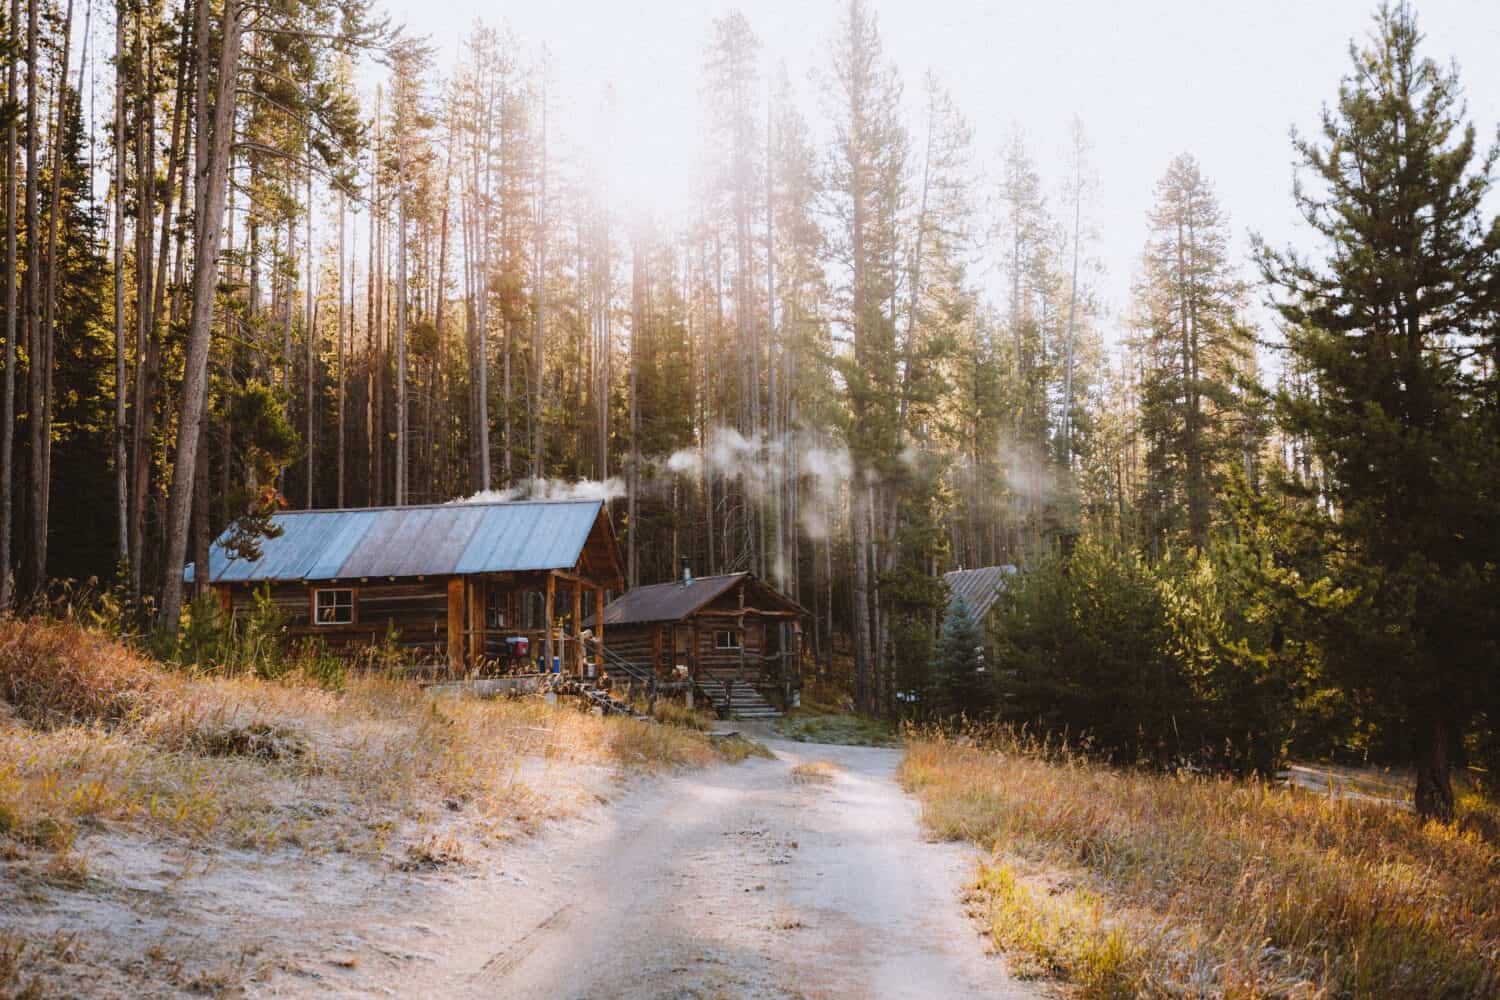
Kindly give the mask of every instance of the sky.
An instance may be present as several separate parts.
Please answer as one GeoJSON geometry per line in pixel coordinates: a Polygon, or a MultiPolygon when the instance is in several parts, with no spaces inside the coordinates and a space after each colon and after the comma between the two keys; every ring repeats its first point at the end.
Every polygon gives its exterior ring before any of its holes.
{"type": "MultiPolygon", "coordinates": [[[[1118,321],[1126,311],[1155,182],[1175,154],[1192,152],[1214,185],[1233,228],[1236,253],[1247,256],[1251,230],[1278,244],[1310,245],[1290,199],[1294,163],[1288,130],[1312,131],[1348,67],[1347,43],[1369,31],[1374,0],[1131,0],[1055,0],[1045,3],[956,0],[873,0],[887,54],[902,73],[913,134],[920,135],[922,78],[931,69],[975,127],[975,158],[992,193],[1003,143],[1016,127],[1024,131],[1055,208],[1060,210],[1070,122],[1077,115],[1089,136],[1098,181],[1085,215],[1098,235],[1092,251],[1104,269],[1096,281],[1104,303],[1118,321]]],[[[713,19],[738,6],[762,42],[763,69],[784,64],[814,129],[822,131],[825,106],[815,74],[825,72],[842,7],[838,0],[697,0],[589,0],[517,4],[431,0],[387,0],[392,19],[434,43],[438,68],[450,67],[472,22],[506,23],[533,59],[547,53],[552,127],[562,149],[585,150],[611,179],[612,204],[668,218],[686,208],[701,155],[703,58],[713,19]],[[603,128],[606,89],[614,90],[613,128],[603,128]]],[[[1428,55],[1441,62],[1456,61],[1481,142],[1493,142],[1500,119],[1500,3],[1495,0],[1423,0],[1416,5],[1428,55]]]]}

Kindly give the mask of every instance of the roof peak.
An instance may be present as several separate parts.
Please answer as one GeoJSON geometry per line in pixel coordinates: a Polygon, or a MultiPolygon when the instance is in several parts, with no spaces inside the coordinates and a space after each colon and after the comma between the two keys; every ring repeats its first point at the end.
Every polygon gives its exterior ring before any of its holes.
{"type": "MultiPolygon", "coordinates": [[[[693,576],[691,585],[694,586],[712,581],[719,581],[753,576],[747,571],[740,571],[734,573],[699,576],[693,576]]],[[[643,590],[658,587],[669,587],[684,588],[684,582],[680,578],[661,581],[656,583],[640,585],[630,589],[635,590],[643,590]]]]}
{"type": "Polygon", "coordinates": [[[437,503],[374,506],[288,509],[276,512],[276,516],[300,514],[320,514],[401,511],[424,509],[451,509],[467,507],[477,508],[511,506],[575,504],[601,504],[605,502],[602,498],[567,498],[563,499],[536,499],[514,500],[476,501],[471,502],[459,500],[437,503]]]}

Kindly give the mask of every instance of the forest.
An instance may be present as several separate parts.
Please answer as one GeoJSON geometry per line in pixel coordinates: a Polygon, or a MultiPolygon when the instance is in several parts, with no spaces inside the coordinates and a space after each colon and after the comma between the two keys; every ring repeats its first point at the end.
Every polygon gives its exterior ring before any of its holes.
{"type": "Polygon", "coordinates": [[[978,148],[970,119],[935,72],[914,78],[887,56],[876,3],[846,0],[820,66],[792,69],[761,45],[752,14],[718,16],[703,41],[701,83],[707,117],[688,219],[670,221],[610,200],[606,161],[570,155],[552,120],[545,41],[477,21],[459,51],[445,53],[365,0],[11,0],[4,13],[4,374],[0,448],[0,607],[13,614],[90,594],[113,603],[132,632],[175,638],[192,597],[179,581],[227,528],[250,550],[276,510],[441,503],[472,497],[606,497],[634,586],[694,573],[754,572],[813,612],[810,670],[871,716],[993,718],[1079,737],[1110,761],[1269,774],[1289,755],[1412,765],[1422,815],[1454,814],[1453,771],[1480,785],[1500,760],[1500,229],[1493,193],[1495,124],[1469,120],[1458,68],[1424,47],[1416,10],[1398,2],[1349,27],[1349,61],[1338,89],[1305,98],[1321,125],[1286,145],[1298,179],[1284,188],[1314,240],[1309,251],[1257,239],[1250,259],[1234,251],[1229,214],[1192,151],[1165,150],[1138,258],[1099,262],[1093,213],[1102,171],[1081,116],[1065,158],[1042,158],[1018,128],[999,150],[978,148]],[[945,620],[944,570],[1002,564],[1020,567],[991,621],[945,620]],[[1128,312],[1108,314],[1096,292],[1101,266],[1134,277],[1128,312]],[[791,73],[808,71],[821,96],[814,109],[795,99],[791,73]]]}

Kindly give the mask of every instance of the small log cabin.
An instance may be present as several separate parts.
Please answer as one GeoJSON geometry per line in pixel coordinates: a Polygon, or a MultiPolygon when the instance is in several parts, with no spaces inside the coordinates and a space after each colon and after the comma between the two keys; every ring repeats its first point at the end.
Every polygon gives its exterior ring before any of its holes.
{"type": "MultiPolygon", "coordinates": [[[[623,590],[622,560],[604,503],[597,500],[473,503],[365,509],[290,511],[274,515],[282,534],[261,541],[259,559],[230,558],[220,540],[210,548],[209,583],[228,613],[247,614],[258,591],[266,592],[285,616],[292,638],[319,637],[334,647],[370,645],[391,637],[414,660],[460,675],[481,670],[510,673],[541,671],[593,676],[600,668],[600,635],[583,633],[584,616],[603,612],[608,592],[623,590]]],[[[189,565],[185,578],[192,583],[195,569],[189,565]]]]}
{"type": "Polygon", "coordinates": [[[602,615],[607,651],[639,667],[652,670],[660,681],[712,680],[742,682],[758,688],[779,690],[786,698],[800,683],[803,623],[811,613],[748,572],[695,578],[685,571],[683,580],[633,588],[609,604],[602,615]]]}

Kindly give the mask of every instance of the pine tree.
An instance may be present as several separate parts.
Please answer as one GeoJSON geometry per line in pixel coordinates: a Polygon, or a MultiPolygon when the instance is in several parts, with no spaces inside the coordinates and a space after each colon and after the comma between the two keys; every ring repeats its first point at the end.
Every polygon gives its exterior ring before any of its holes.
{"type": "Polygon", "coordinates": [[[1280,309],[1291,355],[1312,376],[1313,397],[1279,397],[1276,414],[1287,433],[1306,436],[1325,472],[1326,562],[1331,577],[1358,598],[1323,615],[1321,624],[1330,667],[1350,689],[1374,694],[1398,716],[1417,763],[1416,807],[1423,816],[1448,817],[1454,812],[1448,762],[1500,672],[1496,602],[1500,507],[1494,489],[1500,464],[1500,436],[1486,402],[1494,400],[1496,370],[1475,360],[1493,341],[1500,290],[1493,279],[1500,250],[1500,224],[1483,216],[1496,151],[1478,152],[1474,127],[1465,122],[1457,73],[1417,54],[1421,36],[1410,6],[1381,7],[1369,45],[1351,48],[1353,71],[1341,85],[1337,105],[1324,111],[1320,137],[1296,140],[1297,150],[1316,187],[1297,186],[1299,212],[1327,244],[1324,261],[1259,247],[1263,274],[1284,294],[1280,309]]]}
{"type": "Polygon", "coordinates": [[[1235,448],[1242,398],[1241,381],[1254,371],[1251,335],[1237,316],[1243,292],[1230,260],[1228,222],[1196,161],[1187,154],[1176,157],[1158,184],[1136,297],[1143,378],[1140,420],[1148,446],[1146,496],[1153,544],[1183,540],[1202,549],[1207,544],[1217,497],[1222,495],[1235,448]]]}
{"type": "Polygon", "coordinates": [[[937,685],[935,705],[938,714],[945,716],[967,715],[975,718],[988,712],[993,704],[991,679],[985,665],[983,633],[961,595],[955,595],[947,607],[936,651],[935,673],[937,685]]]}
{"type": "Polygon", "coordinates": [[[879,622],[877,534],[890,537],[887,514],[894,511],[894,501],[873,480],[881,463],[896,461],[899,406],[896,294],[901,268],[899,215],[904,193],[903,179],[909,140],[900,118],[901,86],[894,67],[886,62],[875,16],[862,0],[851,0],[833,48],[831,98],[835,103],[835,146],[828,181],[834,207],[831,243],[845,273],[839,297],[840,318],[851,332],[852,347],[833,361],[847,388],[847,438],[861,480],[851,487],[850,514],[853,555],[852,616],[856,679],[856,702],[862,711],[876,712],[881,692],[882,629],[879,622]]]}

